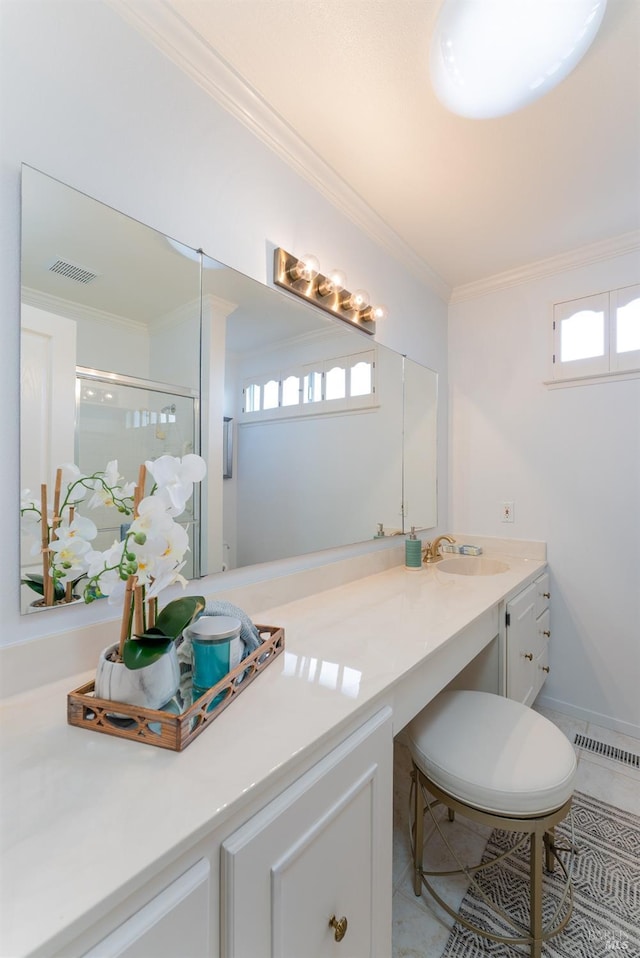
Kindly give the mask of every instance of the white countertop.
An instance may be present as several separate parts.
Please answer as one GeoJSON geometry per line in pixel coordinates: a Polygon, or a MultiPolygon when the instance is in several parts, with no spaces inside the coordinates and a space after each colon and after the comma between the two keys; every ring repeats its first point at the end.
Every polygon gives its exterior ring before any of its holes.
{"type": "Polygon", "coordinates": [[[429,657],[455,639],[474,620],[529,581],[545,566],[544,560],[504,556],[510,571],[494,576],[451,576],[431,566],[412,572],[401,566],[271,609],[246,609],[256,622],[285,627],[285,652],[181,754],[72,727],[66,723],[66,693],[91,677],[85,673],[5,700],[2,704],[1,858],[2,904],[2,956],[46,955],[78,933],[106,903],[117,905],[127,887],[141,883],[227,819],[238,807],[255,799],[266,784],[363,714],[368,713],[429,657]]]}

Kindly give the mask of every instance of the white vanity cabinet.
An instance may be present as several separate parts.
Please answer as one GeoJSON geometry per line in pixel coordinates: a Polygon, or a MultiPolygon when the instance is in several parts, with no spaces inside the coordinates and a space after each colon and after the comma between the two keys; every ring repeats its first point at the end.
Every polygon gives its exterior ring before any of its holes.
{"type": "Polygon", "coordinates": [[[222,914],[222,958],[320,958],[343,955],[364,958],[391,954],[392,794],[392,712],[385,707],[255,816],[223,842],[221,864],[222,914]]]}
{"type": "Polygon", "coordinates": [[[539,692],[549,672],[549,656],[550,618],[549,602],[550,596],[548,572],[544,572],[506,604],[506,695],[526,705],[532,704],[539,692]]]}
{"type": "Polygon", "coordinates": [[[206,859],[201,859],[192,866],[88,951],[84,953],[83,958],[173,958],[179,955],[203,958],[211,954],[210,885],[210,862],[206,859]]]}

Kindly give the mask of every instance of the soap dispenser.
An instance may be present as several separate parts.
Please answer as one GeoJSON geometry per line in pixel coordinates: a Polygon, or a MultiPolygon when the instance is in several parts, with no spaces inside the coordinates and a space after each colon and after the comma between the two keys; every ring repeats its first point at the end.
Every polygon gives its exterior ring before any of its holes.
{"type": "Polygon", "coordinates": [[[414,570],[418,570],[422,568],[422,541],[417,539],[414,526],[413,525],[409,536],[405,541],[405,565],[407,569],[414,570]]]}

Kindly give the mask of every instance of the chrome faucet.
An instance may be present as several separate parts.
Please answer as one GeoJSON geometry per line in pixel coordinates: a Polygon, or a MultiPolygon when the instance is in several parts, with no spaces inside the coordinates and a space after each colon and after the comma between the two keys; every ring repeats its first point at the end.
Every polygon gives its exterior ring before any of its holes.
{"type": "Polygon", "coordinates": [[[442,535],[435,538],[432,542],[428,543],[423,551],[423,562],[428,563],[434,563],[440,560],[442,557],[440,553],[440,544],[443,540],[453,544],[456,540],[448,535],[442,535]]]}

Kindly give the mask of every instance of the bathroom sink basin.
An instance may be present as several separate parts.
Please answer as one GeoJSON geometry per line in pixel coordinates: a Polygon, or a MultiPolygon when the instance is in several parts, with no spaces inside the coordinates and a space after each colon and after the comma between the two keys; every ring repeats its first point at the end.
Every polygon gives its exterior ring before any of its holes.
{"type": "Polygon", "coordinates": [[[482,556],[456,556],[438,561],[436,568],[440,571],[450,574],[466,575],[491,576],[509,571],[509,565],[500,560],[482,556]]]}

